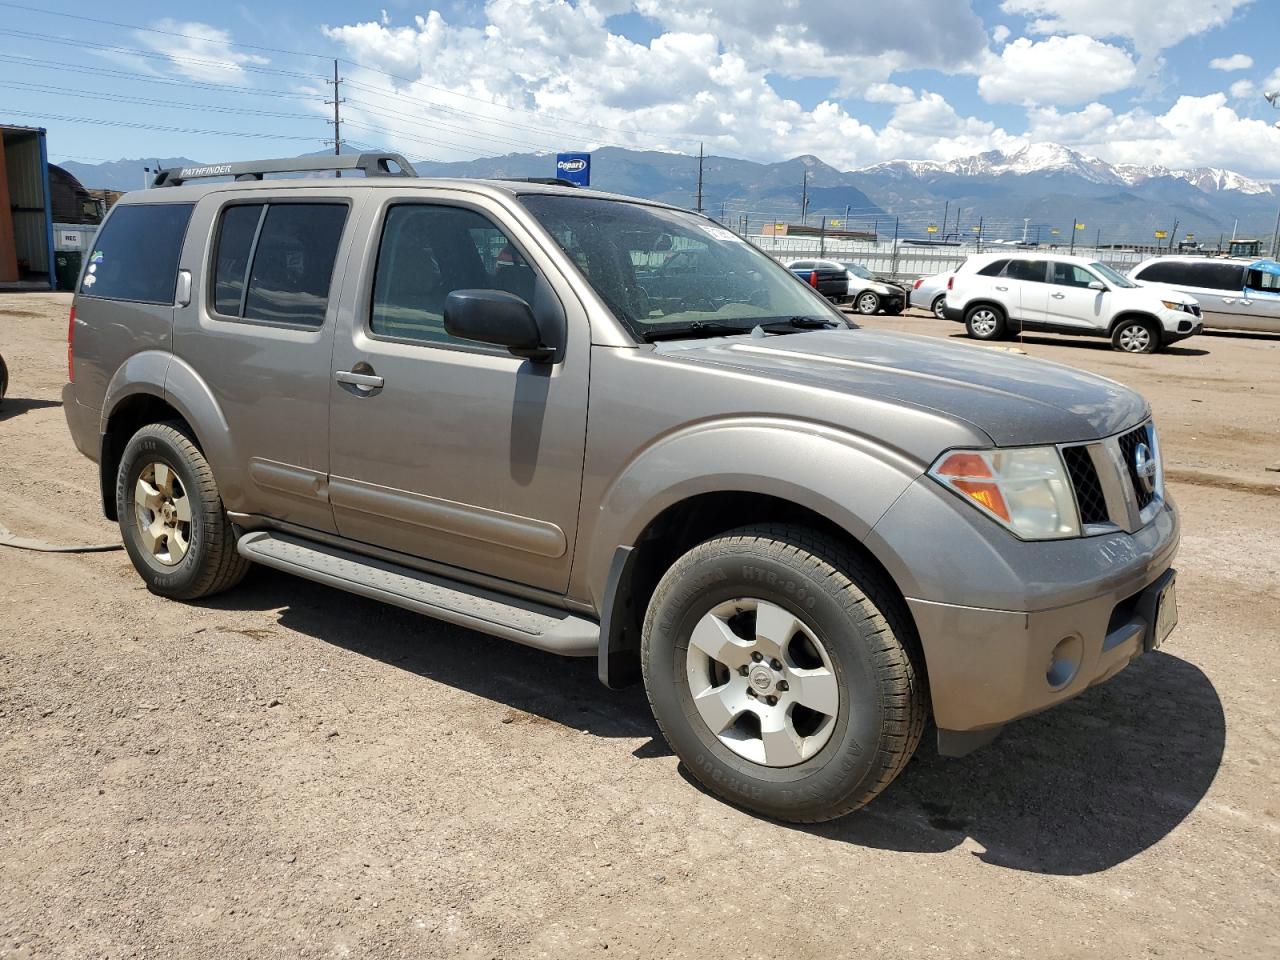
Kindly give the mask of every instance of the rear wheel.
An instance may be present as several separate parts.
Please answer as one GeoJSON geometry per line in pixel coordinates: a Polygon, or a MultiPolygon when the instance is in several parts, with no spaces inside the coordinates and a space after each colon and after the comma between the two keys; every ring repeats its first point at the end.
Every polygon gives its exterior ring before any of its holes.
{"type": "Polygon", "coordinates": [[[945,306],[945,294],[941,294],[934,299],[931,305],[931,311],[937,319],[946,319],[944,310],[945,306]]]}
{"type": "Polygon", "coordinates": [[[981,304],[970,309],[966,315],[965,323],[968,335],[978,340],[989,341],[1001,339],[1005,336],[1007,328],[1006,318],[999,308],[985,304],[981,304]]]}
{"type": "Polygon", "coordinates": [[[699,545],[680,558],[661,579],[648,608],[641,642],[645,685],[654,714],[668,742],[693,775],[711,791],[744,808],[781,820],[813,822],[839,817],[869,802],[899,773],[918,745],[925,718],[924,680],[906,646],[914,635],[899,602],[882,576],[835,539],[796,525],[765,525],[738,530],[699,545]]]}
{"type": "Polygon", "coordinates": [[[179,424],[162,423],[144,426],[128,441],[119,465],[116,493],[117,515],[125,548],[142,579],[153,592],[173,599],[190,600],[218,593],[235,585],[243,578],[250,564],[236,552],[234,532],[224,510],[209,463],[179,424]]]}
{"type": "Polygon", "coordinates": [[[8,371],[2,356],[0,358],[0,403],[2,403],[8,387],[8,371]]]}
{"type": "Polygon", "coordinates": [[[1118,350],[1130,353],[1147,354],[1155,352],[1161,345],[1160,331],[1152,321],[1139,318],[1122,320],[1113,331],[1112,340],[1113,347],[1118,350]]]}
{"type": "Polygon", "coordinates": [[[872,315],[877,313],[880,308],[880,299],[878,295],[872,291],[864,291],[857,296],[855,303],[855,307],[858,313],[865,315],[872,315]]]}

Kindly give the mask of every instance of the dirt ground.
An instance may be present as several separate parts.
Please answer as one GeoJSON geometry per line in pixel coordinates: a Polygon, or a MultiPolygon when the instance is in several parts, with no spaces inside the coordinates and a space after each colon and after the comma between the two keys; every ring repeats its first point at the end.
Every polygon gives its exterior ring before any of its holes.
{"type": "MultiPolygon", "coordinates": [[[[0,958],[575,957],[1259,957],[1280,955],[1280,475],[1264,468],[1280,464],[1280,339],[1202,336],[1162,356],[1124,357],[1098,342],[1028,337],[1024,350],[1128,382],[1152,400],[1185,529],[1180,558],[1181,625],[1164,648],[1063,708],[1011,725],[994,745],[963,759],[941,759],[928,743],[890,789],[862,813],[806,830],[758,820],[705,795],[682,772],[649,718],[641,690],[610,693],[595,682],[593,662],[566,661],[264,570],[216,600],[186,606],[149,595],[121,552],[54,556],[0,548],[0,958]]],[[[0,409],[0,522],[18,534],[72,544],[116,539],[98,510],[96,468],[73,449],[57,399],[65,374],[66,295],[0,296],[0,349],[11,367],[10,397],[0,409]]],[[[919,315],[867,324],[952,337],[960,328],[919,315]]]]}

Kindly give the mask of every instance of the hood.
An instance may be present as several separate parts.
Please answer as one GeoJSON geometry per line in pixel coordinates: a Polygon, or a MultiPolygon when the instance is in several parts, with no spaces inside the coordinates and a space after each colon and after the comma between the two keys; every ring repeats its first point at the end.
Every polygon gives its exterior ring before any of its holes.
{"type": "Polygon", "coordinates": [[[1065,366],[994,349],[908,334],[875,332],[863,329],[841,329],[756,338],[748,336],[662,343],[660,352],[673,357],[734,367],[767,378],[925,409],[978,428],[1000,446],[1086,441],[1112,435],[1141,421],[1150,411],[1144,398],[1114,381],[1065,366]]]}
{"type": "Polygon", "coordinates": [[[1173,286],[1163,282],[1147,282],[1140,280],[1132,280],[1138,288],[1128,289],[1121,288],[1111,291],[1116,294],[1133,296],[1141,291],[1158,296],[1162,299],[1177,303],[1191,305],[1197,305],[1198,301],[1192,296],[1173,286]]]}

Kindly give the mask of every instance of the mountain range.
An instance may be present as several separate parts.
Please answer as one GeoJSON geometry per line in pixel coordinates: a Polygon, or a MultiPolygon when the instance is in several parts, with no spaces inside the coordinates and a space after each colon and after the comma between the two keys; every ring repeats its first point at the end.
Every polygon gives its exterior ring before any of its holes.
{"type": "MultiPolygon", "coordinates": [[[[1157,165],[1113,164],[1054,143],[1037,143],[1012,152],[992,151],[948,161],[897,160],[843,172],[808,154],[772,164],[709,155],[703,162],[702,208],[735,228],[745,216],[749,230],[766,221],[799,221],[802,192],[808,196],[808,222],[817,223],[823,216],[847,226],[878,228],[883,235],[892,234],[895,218],[900,236],[923,236],[930,224],[942,235],[970,236],[981,221],[986,238],[1068,236],[1071,222],[1084,224],[1085,238],[1104,242],[1153,243],[1156,230],[1195,234],[1200,241],[1216,242],[1221,235],[1272,237],[1280,187],[1219,168],[1171,169],[1157,165]]],[[[697,204],[697,156],[607,147],[592,156],[592,187],[692,207],[697,204]]],[[[414,167],[424,176],[479,177],[542,177],[555,175],[551,154],[527,153],[448,163],[417,161],[414,167]]],[[[68,162],[61,165],[91,188],[136,189],[144,167],[156,161],[123,160],[99,164],[68,162]]],[[[161,166],[194,165],[194,159],[160,158],[161,166]]]]}

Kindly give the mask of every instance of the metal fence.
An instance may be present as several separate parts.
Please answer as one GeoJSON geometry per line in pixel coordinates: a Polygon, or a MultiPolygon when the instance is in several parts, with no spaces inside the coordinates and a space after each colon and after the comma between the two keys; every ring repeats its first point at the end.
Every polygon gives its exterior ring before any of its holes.
{"type": "MultiPolygon", "coordinates": [[[[919,277],[952,271],[975,253],[995,254],[1002,251],[1028,253],[1030,249],[987,244],[979,245],[971,243],[955,247],[930,247],[890,241],[871,242],[828,239],[822,242],[817,237],[748,236],[749,242],[780,260],[811,259],[838,259],[858,262],[877,275],[898,280],[911,281],[919,277]]],[[[1077,245],[1073,254],[1099,261],[1123,272],[1150,256],[1149,251],[1089,247],[1077,245]]],[[[1071,252],[1067,245],[1049,248],[1040,247],[1041,252],[1064,254],[1071,252]]]]}

